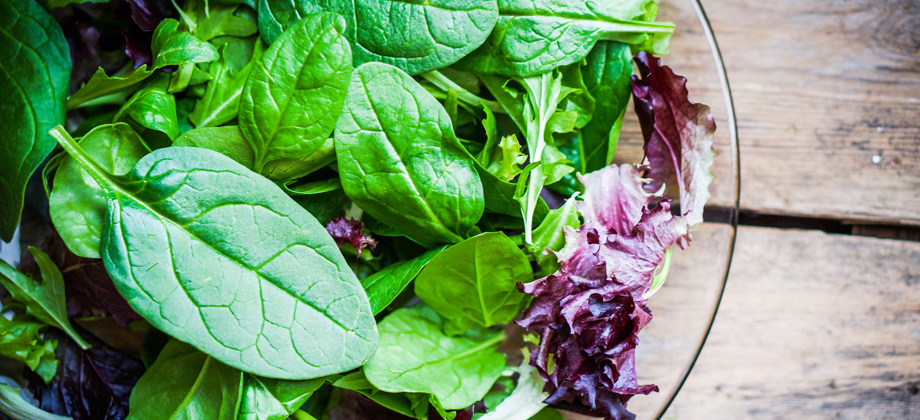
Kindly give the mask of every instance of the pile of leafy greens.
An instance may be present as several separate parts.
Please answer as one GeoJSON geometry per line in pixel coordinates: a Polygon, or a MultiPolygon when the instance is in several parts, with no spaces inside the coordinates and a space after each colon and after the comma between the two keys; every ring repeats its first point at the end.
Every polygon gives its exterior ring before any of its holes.
{"type": "Polygon", "coordinates": [[[561,419],[560,408],[612,419],[634,418],[625,408],[629,397],[658,389],[637,383],[635,356],[639,332],[653,317],[646,303],[666,277],[673,244],[686,247],[708,197],[714,125],[707,106],[689,102],[684,80],[652,56],[665,51],[674,25],[657,22],[655,0],[435,0],[420,2],[385,0],[0,0],[0,103],[4,112],[0,131],[0,239],[31,244],[17,268],[0,261],[4,316],[0,318],[0,417],[8,419],[561,419]],[[646,162],[612,165],[627,104],[632,96],[645,139],[646,162]]]}

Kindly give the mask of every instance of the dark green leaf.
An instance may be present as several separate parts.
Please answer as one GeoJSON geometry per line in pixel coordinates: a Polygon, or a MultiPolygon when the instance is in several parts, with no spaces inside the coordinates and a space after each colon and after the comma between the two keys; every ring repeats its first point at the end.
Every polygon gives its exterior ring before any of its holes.
{"type": "Polygon", "coordinates": [[[370,301],[372,311],[375,315],[379,313],[389,305],[432,259],[447,247],[443,246],[432,249],[417,257],[410,260],[399,261],[390,265],[361,281],[370,301]]]}
{"type": "Polygon", "coordinates": [[[441,332],[441,320],[435,312],[424,305],[400,309],[385,317],[380,324],[380,347],[374,356],[363,368],[369,382],[380,390],[393,393],[404,392],[433,394],[447,410],[464,409],[483,397],[504,369],[505,357],[496,350],[503,338],[502,331],[486,330],[476,330],[460,336],[448,337],[441,332]]]}
{"type": "Polygon", "coordinates": [[[376,348],[377,333],[365,294],[326,229],[274,184],[219,153],[200,148],[174,147],[157,150],[145,157],[125,176],[111,176],[99,168],[59,126],[52,134],[107,192],[109,205],[103,236],[102,256],[116,286],[132,307],[158,329],[192,344],[222,362],[258,375],[289,379],[307,379],[348,370],[363,364],[376,348]]]}
{"type": "Polygon", "coordinates": [[[483,212],[483,188],[475,168],[475,161],[458,142],[446,113],[436,99],[407,74],[387,64],[369,63],[358,68],[352,78],[344,111],[336,127],[335,148],[343,187],[348,197],[369,214],[421,244],[430,245],[460,241],[466,233],[479,219],[483,212]]]}
{"type": "Polygon", "coordinates": [[[421,419],[427,419],[430,396],[429,394],[415,393],[390,393],[381,391],[373,386],[367,379],[363,371],[358,371],[340,378],[333,382],[332,385],[343,389],[354,391],[395,412],[412,418],[421,419]]]}
{"type": "Polygon", "coordinates": [[[302,381],[294,381],[266,378],[245,374],[238,420],[286,420],[290,414],[299,409],[324,382],[326,378],[321,378],[302,381]]]}
{"type": "Polygon", "coordinates": [[[338,13],[348,18],[346,36],[352,44],[355,66],[369,62],[381,62],[396,66],[410,74],[415,75],[438,69],[452,64],[472,51],[486,40],[498,17],[498,8],[495,0],[436,0],[421,2],[414,1],[372,0],[260,0],[260,27],[263,37],[270,43],[300,18],[323,11],[338,13]]]}
{"type": "Polygon", "coordinates": [[[486,327],[509,322],[519,313],[528,302],[527,296],[517,290],[516,283],[530,283],[533,279],[533,273],[527,258],[505,234],[500,232],[489,232],[474,237],[452,246],[432,258],[415,280],[415,294],[444,318],[444,331],[450,335],[461,334],[473,328],[486,327]]]}
{"type": "Polygon", "coordinates": [[[226,126],[222,127],[206,127],[193,129],[185,133],[176,140],[173,145],[181,147],[197,147],[212,150],[220,153],[230,158],[244,166],[251,169],[253,167],[254,155],[251,147],[244,137],[238,126],[226,126]]]}
{"type": "Polygon", "coordinates": [[[587,57],[586,64],[582,69],[588,94],[595,99],[595,112],[590,122],[577,132],[584,155],[582,166],[578,171],[584,174],[600,169],[610,164],[617,146],[619,130],[631,93],[632,58],[629,47],[624,44],[603,41],[598,43],[587,57]]]}
{"type": "MultiPolygon", "coordinates": [[[[55,227],[67,246],[73,253],[86,258],[100,258],[100,240],[107,206],[107,202],[104,191],[86,171],[73,159],[63,153],[61,163],[54,177],[53,188],[49,198],[50,214],[55,227]]],[[[149,152],[142,140],[128,125],[121,123],[96,127],[81,139],[80,146],[101,167],[108,172],[117,175],[125,174],[145,155],[149,152]]]]}
{"type": "Polygon", "coordinates": [[[12,298],[26,307],[26,312],[35,319],[64,331],[84,349],[89,348],[89,344],[74,330],[67,316],[67,310],[65,300],[63,277],[61,272],[48,256],[36,248],[28,247],[39,267],[42,275],[41,282],[19,272],[4,261],[0,260],[0,282],[10,293],[12,298]]]}
{"type": "Polygon", "coordinates": [[[340,16],[328,12],[303,19],[286,31],[264,54],[250,73],[241,96],[239,113],[240,127],[255,152],[255,167],[260,173],[268,162],[278,159],[299,159],[309,155],[324,144],[332,132],[342,108],[352,68],[351,51],[344,37],[345,20],[340,16]]]}
{"type": "Polygon", "coordinates": [[[214,359],[185,343],[172,339],[162,350],[154,363],[140,379],[131,394],[129,420],[170,419],[197,419],[236,420],[242,392],[243,373],[214,359]]]}
{"type": "Polygon", "coordinates": [[[0,137],[4,146],[0,149],[0,208],[0,240],[11,241],[22,211],[25,186],[32,174],[54,148],[54,140],[46,133],[54,126],[63,123],[65,116],[65,104],[71,69],[69,50],[60,27],[48,12],[33,0],[0,0],[0,53],[3,57],[0,67],[0,101],[3,111],[3,123],[0,127],[0,137]]]}
{"type": "Polygon", "coordinates": [[[178,120],[175,100],[172,94],[167,92],[169,77],[165,74],[159,74],[148,81],[146,85],[135,93],[121,108],[114,118],[113,122],[125,121],[129,118],[142,127],[163,133],[171,141],[178,137],[178,120]]]}

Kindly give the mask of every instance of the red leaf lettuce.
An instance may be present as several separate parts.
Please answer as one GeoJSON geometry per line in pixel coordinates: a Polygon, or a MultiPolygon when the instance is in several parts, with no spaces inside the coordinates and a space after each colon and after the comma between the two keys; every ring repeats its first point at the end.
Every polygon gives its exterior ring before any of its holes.
{"type": "Polygon", "coordinates": [[[369,249],[373,250],[377,243],[374,239],[364,234],[364,223],[357,220],[348,220],[344,214],[327,223],[326,229],[339,246],[348,243],[354,246],[359,256],[362,250],[366,245],[369,249]]]}

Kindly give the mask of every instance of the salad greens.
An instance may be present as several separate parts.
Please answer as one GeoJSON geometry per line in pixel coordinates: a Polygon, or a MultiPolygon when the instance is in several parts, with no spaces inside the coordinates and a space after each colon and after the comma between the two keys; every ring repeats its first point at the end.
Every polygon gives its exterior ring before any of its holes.
{"type": "Polygon", "coordinates": [[[714,125],[707,106],[690,102],[684,80],[650,54],[665,52],[674,25],[657,21],[655,0],[598,1],[190,0],[155,2],[136,0],[0,0],[0,51],[8,58],[0,79],[9,111],[0,138],[0,154],[9,164],[0,169],[0,239],[10,240],[18,226],[28,238],[48,237],[40,248],[30,248],[18,269],[0,261],[4,318],[0,316],[0,377],[12,378],[28,392],[0,385],[0,418],[147,419],[560,419],[557,407],[612,419],[632,419],[625,406],[630,397],[658,389],[637,382],[635,359],[639,331],[652,319],[646,302],[665,282],[674,244],[686,247],[708,197],[714,125]],[[628,102],[632,96],[642,126],[647,160],[636,164],[612,165],[628,102]],[[40,229],[18,221],[32,172],[45,187],[29,200],[47,204],[50,224],[40,229]],[[680,200],[680,214],[671,215],[672,200],[680,200]],[[70,31],[75,16],[83,32],[70,31]]]}

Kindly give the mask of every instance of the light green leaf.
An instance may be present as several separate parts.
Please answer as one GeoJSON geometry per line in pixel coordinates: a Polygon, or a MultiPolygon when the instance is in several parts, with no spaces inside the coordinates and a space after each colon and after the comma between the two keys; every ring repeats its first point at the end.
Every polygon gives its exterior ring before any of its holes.
{"type": "Polygon", "coordinates": [[[527,246],[530,252],[534,256],[544,275],[556,272],[559,266],[557,257],[549,251],[559,252],[565,245],[564,231],[566,226],[576,230],[581,224],[578,213],[575,207],[575,195],[567,200],[563,206],[557,209],[551,210],[543,221],[533,232],[533,243],[527,246]]]}
{"type": "Polygon", "coordinates": [[[0,0],[0,53],[3,57],[0,67],[0,101],[3,111],[3,123],[0,127],[0,137],[3,145],[0,152],[0,240],[11,241],[18,224],[23,205],[25,187],[32,174],[54,148],[56,144],[47,133],[49,129],[65,121],[65,103],[71,70],[69,50],[60,27],[50,14],[34,0],[0,0]]]}
{"type": "Polygon", "coordinates": [[[480,73],[490,73],[523,77],[545,74],[556,68],[583,60],[598,40],[618,41],[642,49],[650,49],[652,53],[659,54],[666,52],[668,39],[674,28],[673,23],[653,22],[658,9],[653,0],[628,0],[611,3],[611,7],[605,7],[603,2],[587,2],[580,0],[498,0],[500,17],[488,40],[479,48],[456,64],[459,69],[480,73]]]}
{"type": "MultiPolygon", "coordinates": [[[[100,258],[100,241],[107,205],[107,201],[104,191],[88,173],[73,159],[64,153],[53,182],[54,187],[49,198],[50,215],[56,229],[72,253],[86,258],[100,258]]],[[[98,165],[108,172],[117,175],[125,174],[145,155],[149,152],[142,140],[129,126],[123,123],[98,126],[81,138],[80,145],[94,160],[98,165]]]]}
{"type": "Polygon", "coordinates": [[[169,18],[160,22],[154,32],[151,47],[154,57],[153,68],[159,68],[170,65],[176,65],[188,63],[203,63],[217,60],[219,55],[215,47],[208,43],[200,40],[185,31],[179,31],[179,21],[169,18]]]}
{"type": "Polygon", "coordinates": [[[352,68],[350,47],[342,34],[345,29],[345,20],[340,16],[328,12],[303,19],[286,31],[264,54],[249,74],[241,96],[239,112],[240,127],[255,152],[255,168],[262,173],[266,163],[278,159],[299,159],[309,155],[324,144],[332,132],[342,108],[352,68]]]}
{"type": "Polygon", "coordinates": [[[259,4],[260,28],[263,37],[270,43],[300,18],[323,11],[338,13],[348,18],[346,37],[352,44],[355,66],[370,62],[380,62],[393,65],[412,75],[416,75],[451,65],[481,45],[489,35],[498,17],[498,9],[495,0],[434,0],[422,2],[412,2],[388,0],[261,0],[259,4]]]}
{"type": "Polygon", "coordinates": [[[299,409],[321,385],[325,383],[325,378],[321,378],[302,381],[294,381],[266,378],[245,374],[238,420],[282,420],[287,419],[289,415],[299,409]]]}
{"type": "Polygon", "coordinates": [[[362,285],[367,293],[373,313],[378,314],[391,303],[432,259],[448,247],[443,246],[432,249],[417,257],[410,260],[399,261],[388,266],[361,281],[362,285]]]}
{"type": "Polygon", "coordinates": [[[192,129],[180,136],[172,145],[182,147],[195,147],[209,149],[220,153],[230,158],[244,166],[251,169],[253,167],[254,155],[251,147],[244,137],[238,126],[225,126],[221,127],[207,127],[192,129]]]}
{"type": "Polygon", "coordinates": [[[221,6],[211,5],[207,17],[198,23],[195,32],[195,36],[202,41],[209,41],[214,38],[220,36],[247,37],[258,33],[258,26],[256,22],[236,15],[237,6],[221,6]]]}
{"type": "Polygon", "coordinates": [[[42,410],[25,401],[20,394],[21,390],[2,383],[0,383],[0,412],[4,413],[17,419],[42,420],[71,420],[71,417],[60,416],[42,410]]]}
{"type": "Polygon", "coordinates": [[[29,319],[24,320],[18,315],[11,320],[7,320],[6,317],[0,316],[0,356],[16,360],[25,363],[31,370],[35,372],[47,383],[52,379],[56,372],[58,362],[55,357],[55,351],[57,340],[46,340],[41,337],[39,330],[45,327],[45,324],[29,319]]]}
{"type": "Polygon", "coordinates": [[[138,381],[130,396],[130,413],[127,420],[143,420],[156,419],[187,420],[207,419],[218,420],[236,420],[242,393],[243,373],[214,359],[185,343],[171,339],[162,350],[156,360],[138,381]]]}
{"type": "Polygon", "coordinates": [[[203,96],[197,100],[194,109],[189,115],[189,119],[198,127],[214,127],[228,122],[237,117],[239,110],[239,105],[244,86],[252,69],[256,65],[264,50],[264,44],[258,40],[252,50],[252,58],[246,66],[241,69],[234,69],[231,60],[235,59],[231,55],[237,53],[236,48],[231,48],[229,44],[221,48],[221,59],[211,64],[208,71],[211,76],[203,96]]]}
{"type": "Polygon", "coordinates": [[[312,152],[308,154],[295,159],[278,159],[267,163],[263,169],[262,173],[267,177],[275,181],[284,182],[298,179],[306,176],[335,162],[336,158],[334,146],[334,139],[330,137],[312,152]]]}
{"type": "MultiPolygon", "coordinates": [[[[521,365],[516,368],[519,375],[516,385],[510,395],[495,407],[490,409],[486,414],[479,418],[479,420],[528,420],[534,418],[537,414],[546,409],[553,410],[542,402],[550,396],[542,390],[547,381],[542,379],[537,369],[530,365],[528,361],[529,357],[525,358],[521,365]]],[[[552,413],[548,411],[546,419],[551,419],[552,413]]],[[[561,419],[556,412],[556,418],[561,419]]]]}
{"type": "Polygon", "coordinates": [[[262,376],[289,379],[308,379],[348,370],[363,364],[376,348],[377,332],[365,293],[325,228],[274,184],[219,153],[200,148],[172,147],[157,150],[143,158],[126,176],[111,176],[97,166],[60,126],[52,132],[68,153],[81,164],[108,193],[108,211],[104,227],[102,257],[117,289],[137,312],[159,330],[189,343],[226,364],[262,376]]]}
{"type": "Polygon", "coordinates": [[[533,273],[527,258],[505,234],[500,232],[489,232],[474,237],[452,246],[435,256],[420,273],[415,283],[415,293],[424,302],[444,318],[444,331],[450,335],[461,334],[473,328],[486,327],[509,322],[519,313],[528,302],[527,296],[517,290],[516,284],[533,282],[533,273]]]}
{"type": "Polygon", "coordinates": [[[460,336],[448,337],[441,332],[441,320],[435,312],[426,306],[399,309],[386,317],[380,324],[380,346],[376,354],[364,367],[366,378],[378,389],[389,392],[431,393],[438,398],[444,409],[453,410],[466,408],[483,397],[504,369],[505,357],[496,350],[503,338],[502,331],[486,330],[475,330],[460,336]]]}
{"type": "Polygon", "coordinates": [[[74,330],[67,316],[67,310],[65,300],[63,276],[59,269],[49,257],[37,248],[29,247],[30,251],[39,267],[42,278],[40,282],[16,270],[4,261],[0,260],[0,282],[10,293],[12,298],[26,307],[26,312],[31,316],[44,323],[55,327],[67,333],[79,346],[85,350],[91,346],[74,330]]]}
{"type": "Polygon", "coordinates": [[[148,81],[146,85],[135,93],[121,108],[114,118],[113,122],[125,121],[129,118],[141,127],[163,133],[172,142],[178,135],[178,121],[175,98],[167,92],[169,76],[165,74],[159,74],[148,81]]]}
{"type": "Polygon", "coordinates": [[[399,230],[411,239],[425,245],[459,242],[482,215],[484,207],[483,188],[474,160],[457,140],[447,114],[435,98],[407,74],[387,64],[369,63],[358,68],[352,78],[345,107],[335,131],[335,146],[342,185],[349,198],[373,217],[399,230]]]}

